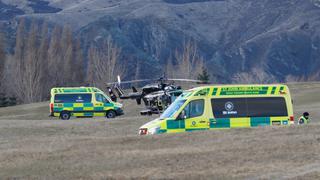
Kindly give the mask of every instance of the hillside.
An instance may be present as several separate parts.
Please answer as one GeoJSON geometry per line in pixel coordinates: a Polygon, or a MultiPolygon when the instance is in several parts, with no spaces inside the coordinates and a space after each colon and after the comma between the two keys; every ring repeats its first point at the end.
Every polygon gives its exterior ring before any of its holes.
{"type": "MultiPolygon", "coordinates": [[[[320,16],[319,0],[271,0],[266,1],[244,0],[156,0],[152,1],[144,0],[55,0],[41,1],[3,0],[0,6],[0,16],[6,15],[6,21],[12,21],[13,17],[31,17],[59,24],[69,24],[84,41],[98,43],[111,34],[116,43],[123,48],[123,61],[127,61],[133,68],[140,64],[140,77],[156,77],[161,74],[165,63],[174,52],[176,48],[180,48],[183,41],[194,39],[199,47],[200,53],[204,58],[213,80],[217,79],[219,82],[242,81],[248,80],[257,82],[284,81],[319,80],[320,76],[319,68],[320,42],[319,36],[320,16]]],[[[127,76],[132,76],[136,72],[130,71],[127,76]]]]}
{"type": "Polygon", "coordinates": [[[52,179],[126,179],[130,178],[139,179],[192,179],[320,179],[320,161],[319,157],[320,149],[320,114],[318,110],[320,106],[320,83],[300,83],[298,84],[289,84],[294,101],[294,106],[296,117],[302,112],[308,110],[312,117],[312,123],[304,126],[249,128],[185,133],[148,136],[138,136],[137,131],[140,126],[155,117],[144,117],[138,116],[138,108],[134,105],[134,101],[125,101],[125,115],[115,119],[107,120],[103,118],[74,119],[67,121],[63,121],[46,117],[48,112],[48,102],[4,108],[0,108],[0,178],[10,178],[35,179],[39,178],[52,179]]]}

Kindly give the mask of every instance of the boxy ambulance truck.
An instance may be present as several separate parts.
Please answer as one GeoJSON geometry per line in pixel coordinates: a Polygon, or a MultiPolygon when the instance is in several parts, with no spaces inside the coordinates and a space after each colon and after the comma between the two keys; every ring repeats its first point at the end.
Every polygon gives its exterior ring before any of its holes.
{"type": "Polygon", "coordinates": [[[286,126],[294,123],[293,107],[289,89],[286,85],[276,84],[274,85],[218,85],[199,87],[186,91],[168,107],[160,117],[140,127],[139,132],[140,135],[150,134],[173,133],[191,131],[220,129],[253,127],[262,126],[282,125],[286,126]]]}

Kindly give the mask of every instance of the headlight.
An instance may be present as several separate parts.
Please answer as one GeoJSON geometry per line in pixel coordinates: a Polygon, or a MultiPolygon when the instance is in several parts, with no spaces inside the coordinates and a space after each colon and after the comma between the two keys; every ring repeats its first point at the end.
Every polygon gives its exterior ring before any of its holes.
{"type": "Polygon", "coordinates": [[[141,128],[139,131],[139,135],[146,135],[148,131],[148,129],[146,128],[141,128]]]}
{"type": "Polygon", "coordinates": [[[118,103],[117,106],[118,108],[122,108],[124,106],[122,104],[118,103]]]}

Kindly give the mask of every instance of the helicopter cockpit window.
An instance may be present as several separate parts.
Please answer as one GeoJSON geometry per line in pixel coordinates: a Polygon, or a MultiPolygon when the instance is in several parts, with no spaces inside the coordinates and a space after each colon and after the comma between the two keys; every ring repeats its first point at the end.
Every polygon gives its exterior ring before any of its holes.
{"type": "Polygon", "coordinates": [[[168,87],[163,88],[168,91],[173,90],[175,89],[171,86],[166,86],[168,87]]]}
{"type": "Polygon", "coordinates": [[[177,100],[167,108],[160,117],[160,119],[171,118],[175,115],[175,113],[182,107],[186,100],[177,100]]]}
{"type": "Polygon", "coordinates": [[[186,118],[190,118],[197,117],[202,115],[204,111],[204,100],[202,99],[198,100],[195,100],[190,102],[185,108],[186,118]]]}

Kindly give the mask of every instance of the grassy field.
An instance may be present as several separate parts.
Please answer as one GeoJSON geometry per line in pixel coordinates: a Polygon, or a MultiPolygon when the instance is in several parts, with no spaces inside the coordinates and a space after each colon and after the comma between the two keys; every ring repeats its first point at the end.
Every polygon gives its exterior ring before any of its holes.
{"type": "Polygon", "coordinates": [[[310,111],[312,118],[312,123],[304,126],[278,127],[269,127],[246,129],[234,129],[151,136],[137,136],[138,129],[141,125],[156,117],[139,117],[139,110],[132,100],[124,103],[126,115],[119,118],[107,120],[103,118],[73,119],[69,121],[63,121],[53,118],[48,118],[48,103],[38,103],[30,105],[24,105],[0,109],[0,179],[13,178],[33,179],[37,178],[46,179],[125,179],[129,178],[138,179],[144,178],[161,179],[165,178],[172,179],[320,179],[320,83],[307,83],[303,84],[289,84],[294,101],[296,117],[304,111],[310,111]]]}

